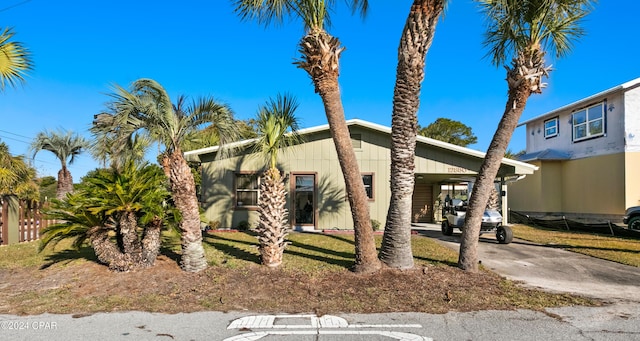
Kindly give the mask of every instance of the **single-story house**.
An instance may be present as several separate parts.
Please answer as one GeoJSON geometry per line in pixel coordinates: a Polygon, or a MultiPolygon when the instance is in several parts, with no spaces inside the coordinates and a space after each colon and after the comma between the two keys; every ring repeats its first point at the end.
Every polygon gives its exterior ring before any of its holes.
{"type": "MultiPolygon", "coordinates": [[[[328,125],[299,130],[304,142],[280,151],[278,168],[285,173],[288,191],[287,198],[291,227],[298,230],[352,229],[353,225],[348,202],[346,198],[343,177],[328,125]]],[[[186,159],[201,161],[202,179],[200,198],[206,219],[211,222],[217,222],[222,227],[236,227],[243,221],[254,227],[258,219],[257,204],[259,196],[259,176],[266,167],[264,159],[251,151],[252,139],[233,143],[238,152],[229,157],[217,157],[220,147],[216,146],[185,152],[186,159]]],[[[473,179],[483,160],[485,153],[436,140],[420,136],[417,139],[415,166],[415,186],[413,200],[413,221],[418,222],[439,222],[439,206],[446,193],[441,193],[443,184],[457,184],[473,179]]],[[[390,199],[390,128],[358,119],[347,121],[370,205],[371,218],[384,225],[390,199]]],[[[519,161],[504,159],[496,183],[502,186],[502,193],[506,196],[506,182],[533,173],[536,167],[519,161]]],[[[505,199],[502,207],[506,207],[505,199]]]]}

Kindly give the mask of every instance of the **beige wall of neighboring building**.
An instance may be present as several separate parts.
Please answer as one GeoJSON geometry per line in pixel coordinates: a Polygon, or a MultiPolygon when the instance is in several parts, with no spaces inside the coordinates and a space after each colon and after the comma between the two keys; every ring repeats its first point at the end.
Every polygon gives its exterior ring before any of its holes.
{"type": "MultiPolygon", "coordinates": [[[[625,196],[625,161],[626,153],[619,153],[564,161],[536,161],[531,163],[539,166],[539,171],[511,185],[510,191],[509,205],[511,210],[543,215],[563,214],[588,217],[595,215],[606,216],[618,216],[623,214],[626,207],[624,200],[625,196]]],[[[634,187],[628,181],[626,188],[634,187]]],[[[640,158],[635,160],[640,163],[640,158]]]]}
{"type": "Polygon", "coordinates": [[[547,214],[552,214],[563,211],[562,198],[563,200],[562,173],[562,163],[557,161],[553,162],[544,162],[536,161],[530,162],[540,168],[532,175],[528,175],[523,179],[509,185],[509,208],[516,211],[533,212],[539,212],[547,214]]]}
{"type": "Polygon", "coordinates": [[[625,210],[624,195],[624,153],[620,153],[566,161],[563,165],[563,211],[569,213],[582,213],[604,215],[623,215],[625,210]]]}
{"type": "Polygon", "coordinates": [[[629,152],[625,153],[625,192],[625,207],[640,206],[640,151],[638,152],[629,152]]]}

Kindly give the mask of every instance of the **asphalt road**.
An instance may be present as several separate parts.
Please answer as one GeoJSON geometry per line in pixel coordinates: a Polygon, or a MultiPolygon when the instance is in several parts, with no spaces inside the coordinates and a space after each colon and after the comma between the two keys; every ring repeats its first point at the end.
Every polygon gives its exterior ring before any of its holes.
{"type": "MultiPolygon", "coordinates": [[[[174,315],[139,312],[102,313],[85,316],[57,315],[13,316],[0,314],[0,340],[218,340],[222,341],[283,340],[458,340],[640,340],[640,275],[638,269],[567,252],[557,248],[542,247],[516,240],[508,245],[499,245],[493,236],[482,236],[478,252],[483,265],[509,278],[522,281],[528,285],[548,290],[575,293],[607,300],[610,304],[600,307],[570,307],[547,309],[544,313],[526,310],[510,311],[485,311],[466,313],[452,312],[445,314],[403,313],[383,314],[348,314],[336,316],[292,315],[272,316],[249,312],[204,312],[174,315]]],[[[454,249],[459,248],[459,234],[449,237],[442,236],[437,225],[422,226],[420,233],[433,238],[454,249]]]]}
{"type": "Polygon", "coordinates": [[[536,340],[640,340],[640,308],[639,304],[618,303],[614,305],[595,308],[573,307],[548,310],[548,314],[526,310],[512,311],[484,311],[468,313],[449,313],[441,315],[416,313],[373,314],[361,315],[357,314],[339,315],[348,325],[341,327],[318,325],[312,326],[308,318],[293,316],[291,321],[287,318],[280,317],[273,326],[230,328],[234,320],[242,318],[256,318],[256,314],[248,312],[206,312],[170,315],[139,312],[103,313],[75,318],[70,315],[0,316],[0,339],[7,340],[207,340],[241,341],[256,340],[374,340],[459,340],[463,341],[474,340],[536,340]]]}

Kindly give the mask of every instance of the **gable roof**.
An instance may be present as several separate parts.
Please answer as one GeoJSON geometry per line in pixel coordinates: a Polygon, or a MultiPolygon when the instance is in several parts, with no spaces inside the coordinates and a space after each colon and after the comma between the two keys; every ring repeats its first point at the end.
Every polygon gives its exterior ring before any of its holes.
{"type": "Polygon", "coordinates": [[[591,102],[597,99],[617,92],[622,91],[640,86],[640,77],[611,88],[579,100],[551,111],[535,117],[518,124],[518,127],[525,125],[532,122],[556,115],[563,111],[567,110],[574,107],[579,107],[587,105],[591,102]]]}
{"type": "MultiPolygon", "coordinates": [[[[484,158],[486,153],[434,139],[418,135],[416,141],[419,143],[440,148],[446,150],[478,158],[484,158]]],[[[352,119],[347,121],[347,126],[359,126],[390,135],[391,133],[391,128],[378,124],[358,119],[352,119]]],[[[506,158],[502,158],[502,163],[514,167],[523,171],[527,174],[533,173],[538,167],[527,163],[506,158]]],[[[184,153],[185,157],[190,156],[197,156],[217,152],[221,146],[213,146],[186,152],[184,153]]],[[[300,136],[329,130],[329,124],[308,128],[297,130],[300,136]]],[[[258,139],[249,139],[230,143],[226,147],[231,148],[237,148],[250,145],[258,139]]]]}

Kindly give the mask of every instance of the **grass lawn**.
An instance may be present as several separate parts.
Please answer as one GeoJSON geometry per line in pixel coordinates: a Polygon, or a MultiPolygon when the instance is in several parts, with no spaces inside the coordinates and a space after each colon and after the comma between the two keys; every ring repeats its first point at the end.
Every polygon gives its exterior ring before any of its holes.
{"type": "MultiPolygon", "coordinates": [[[[89,314],[95,312],[133,310],[172,313],[209,310],[224,311],[248,310],[255,312],[288,313],[364,313],[409,311],[433,313],[495,309],[534,309],[570,305],[596,305],[600,302],[570,295],[548,293],[523,287],[486,270],[476,274],[465,273],[456,267],[457,253],[423,236],[412,236],[416,268],[403,271],[387,269],[371,274],[356,274],[347,270],[354,264],[353,235],[327,235],[303,233],[291,233],[281,269],[267,269],[259,264],[256,237],[247,233],[210,233],[205,236],[204,243],[209,268],[199,273],[185,273],[179,269],[179,239],[177,234],[166,232],[160,258],[152,268],[126,273],[113,273],[97,262],[91,248],[85,247],[77,251],[69,248],[69,242],[37,253],[37,242],[0,247],[0,314],[18,314],[61,313],[89,314]]],[[[376,240],[380,245],[381,237],[377,235],[376,240]]]]}
{"type": "Polygon", "coordinates": [[[543,245],[562,248],[571,251],[607,260],[637,267],[640,267],[640,240],[631,238],[607,236],[583,232],[561,231],[552,230],[539,227],[531,227],[526,225],[516,224],[512,226],[514,233],[514,237],[543,245]]]}

